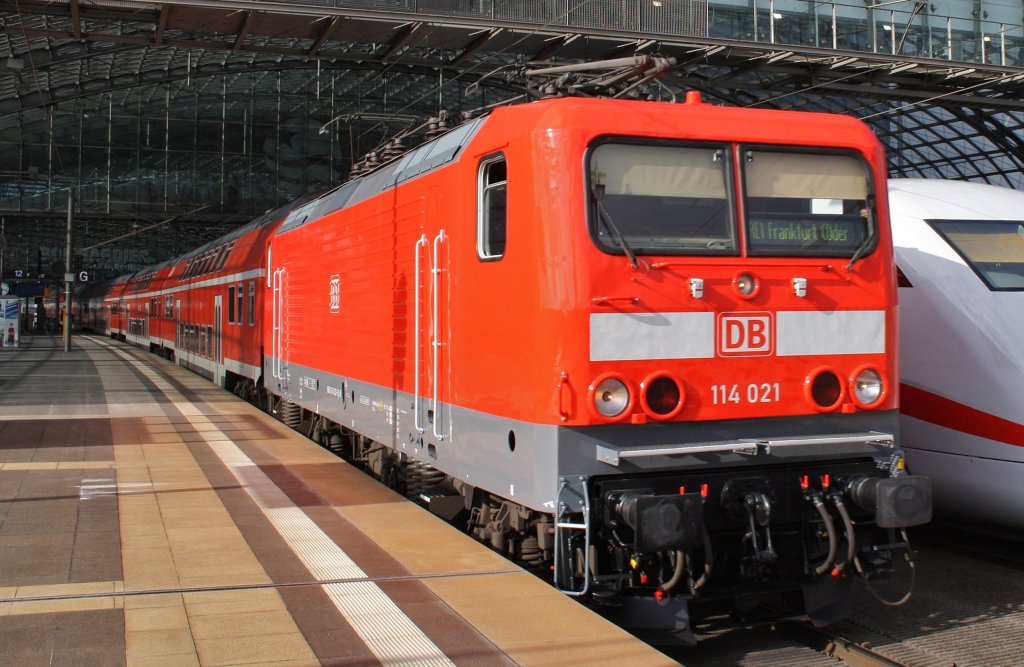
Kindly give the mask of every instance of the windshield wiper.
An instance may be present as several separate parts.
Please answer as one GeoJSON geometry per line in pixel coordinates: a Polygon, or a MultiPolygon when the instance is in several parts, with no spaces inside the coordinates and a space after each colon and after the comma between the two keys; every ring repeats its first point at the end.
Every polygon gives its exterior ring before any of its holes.
{"type": "Polygon", "coordinates": [[[848,272],[851,272],[855,264],[866,255],[874,240],[876,235],[876,229],[872,212],[874,205],[873,198],[869,196],[862,213],[866,221],[867,231],[865,238],[855,251],[850,260],[846,268],[848,272]]]}
{"type": "Polygon", "coordinates": [[[596,184],[592,186],[592,193],[596,203],[599,215],[598,216],[601,221],[627,257],[633,269],[638,270],[639,266],[635,254],[629,246],[604,204],[604,198],[605,186],[596,184]]]}

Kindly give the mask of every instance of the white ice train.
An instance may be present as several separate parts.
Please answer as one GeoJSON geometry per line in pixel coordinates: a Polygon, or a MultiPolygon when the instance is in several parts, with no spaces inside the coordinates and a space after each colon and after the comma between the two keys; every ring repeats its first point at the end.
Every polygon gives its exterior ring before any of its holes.
{"type": "Polygon", "coordinates": [[[896,179],[888,183],[896,261],[899,272],[900,330],[901,432],[910,471],[934,480],[935,513],[977,525],[1024,531],[1024,192],[985,184],[942,180],[896,179]]]}

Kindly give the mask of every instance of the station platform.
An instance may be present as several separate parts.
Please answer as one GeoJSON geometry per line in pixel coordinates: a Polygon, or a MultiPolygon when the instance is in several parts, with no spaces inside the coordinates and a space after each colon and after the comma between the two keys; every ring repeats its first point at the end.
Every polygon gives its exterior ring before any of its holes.
{"type": "Polygon", "coordinates": [[[59,337],[25,337],[19,350],[0,350],[0,663],[16,665],[663,665],[676,663],[250,405],[189,372],[148,352],[100,337],[75,337],[68,353],[59,337]]]}

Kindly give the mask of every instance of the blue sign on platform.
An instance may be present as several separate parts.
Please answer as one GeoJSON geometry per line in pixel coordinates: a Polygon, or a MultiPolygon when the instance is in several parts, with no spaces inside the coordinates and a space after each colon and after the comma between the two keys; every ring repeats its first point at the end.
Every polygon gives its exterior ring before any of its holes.
{"type": "Polygon", "coordinates": [[[9,296],[28,297],[42,296],[44,292],[43,284],[36,282],[19,282],[11,284],[9,296]]]}

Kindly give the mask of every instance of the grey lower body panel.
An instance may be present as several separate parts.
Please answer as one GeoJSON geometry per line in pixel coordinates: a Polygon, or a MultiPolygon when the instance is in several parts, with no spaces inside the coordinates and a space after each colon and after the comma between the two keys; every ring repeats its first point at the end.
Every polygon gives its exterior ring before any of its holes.
{"type": "Polygon", "coordinates": [[[733,468],[813,460],[818,461],[887,457],[895,445],[896,412],[864,412],[846,415],[832,414],[805,417],[711,422],[571,427],[515,421],[479,411],[443,404],[437,406],[420,396],[419,414],[412,394],[291,364],[276,379],[268,362],[263,371],[268,391],[410,457],[429,464],[464,483],[488,491],[538,511],[553,513],[561,479],[733,468]]]}

